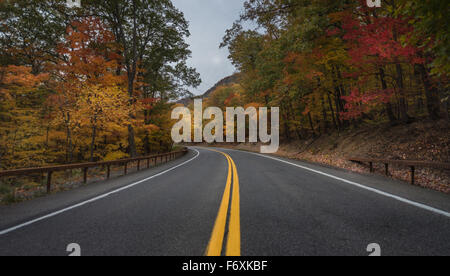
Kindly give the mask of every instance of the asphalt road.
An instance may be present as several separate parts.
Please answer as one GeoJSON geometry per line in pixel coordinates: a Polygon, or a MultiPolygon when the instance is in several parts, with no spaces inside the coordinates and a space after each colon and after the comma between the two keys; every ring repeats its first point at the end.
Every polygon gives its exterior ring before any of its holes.
{"type": "Polygon", "coordinates": [[[68,255],[67,246],[72,243],[80,244],[82,255],[159,255],[182,256],[221,255],[263,256],[312,255],[368,255],[367,246],[374,243],[380,245],[382,255],[450,255],[450,196],[378,176],[363,175],[301,162],[224,149],[192,148],[187,156],[162,166],[105,182],[11,206],[0,207],[0,255],[68,255]]]}

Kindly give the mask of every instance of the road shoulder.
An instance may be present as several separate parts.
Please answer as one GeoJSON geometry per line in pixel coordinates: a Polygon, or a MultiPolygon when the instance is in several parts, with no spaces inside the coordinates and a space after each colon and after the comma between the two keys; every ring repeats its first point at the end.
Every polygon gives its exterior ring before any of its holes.
{"type": "MultiPolygon", "coordinates": [[[[422,204],[448,212],[450,212],[450,195],[437,191],[424,188],[418,186],[414,186],[406,182],[375,174],[362,174],[340,168],[335,168],[330,166],[313,163],[271,155],[265,155],[249,151],[244,151],[226,148],[217,148],[229,153],[236,152],[253,155],[262,158],[268,158],[277,163],[276,159],[287,162],[285,166],[294,166],[287,163],[290,163],[301,166],[353,182],[360,184],[364,186],[397,196],[422,204]]],[[[345,185],[349,185],[348,184],[341,182],[345,185]]]]}
{"type": "Polygon", "coordinates": [[[197,152],[190,150],[185,156],[161,165],[155,167],[108,180],[89,184],[75,189],[53,194],[28,201],[9,205],[0,206],[0,230],[17,225],[36,218],[68,207],[102,195],[127,186],[143,179],[156,175],[185,162],[195,157],[197,152]]]}

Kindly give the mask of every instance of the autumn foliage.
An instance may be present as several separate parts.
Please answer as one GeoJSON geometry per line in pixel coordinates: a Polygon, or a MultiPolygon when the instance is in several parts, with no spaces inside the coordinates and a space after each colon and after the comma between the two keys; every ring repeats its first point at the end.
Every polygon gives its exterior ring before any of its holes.
{"type": "MultiPolygon", "coordinates": [[[[363,124],[405,124],[419,120],[449,120],[448,72],[442,60],[448,60],[448,53],[443,48],[442,42],[449,38],[442,15],[442,10],[448,10],[448,5],[438,1],[401,0],[393,1],[383,1],[382,8],[368,8],[365,0],[343,1],[325,0],[303,1],[271,0],[265,1],[247,0],[241,18],[226,33],[221,46],[229,48],[231,61],[240,70],[240,105],[255,102],[268,106],[279,106],[281,113],[281,129],[284,139],[288,140],[320,135],[349,128],[356,128],[363,124]],[[250,21],[258,26],[255,30],[246,29],[243,23],[250,21]]],[[[223,103],[230,104],[228,99],[223,103]]]]}
{"type": "Polygon", "coordinates": [[[172,101],[180,96],[186,87],[198,85],[200,80],[195,70],[186,66],[186,60],[190,53],[184,41],[188,26],[181,13],[165,1],[116,1],[118,13],[103,1],[86,2],[81,9],[72,9],[66,6],[64,1],[37,1],[31,5],[29,1],[17,0],[0,2],[0,130],[0,170],[78,162],[110,160],[171,150],[170,128],[172,123],[169,118],[172,101]],[[130,13],[131,4],[139,6],[140,14],[130,13]],[[159,16],[161,20],[151,20],[159,16]],[[165,47],[156,44],[165,43],[165,47]]]}

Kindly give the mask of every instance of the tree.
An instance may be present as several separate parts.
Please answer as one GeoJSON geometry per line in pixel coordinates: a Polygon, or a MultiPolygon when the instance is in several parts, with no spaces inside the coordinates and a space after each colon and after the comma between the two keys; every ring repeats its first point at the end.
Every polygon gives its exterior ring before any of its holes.
{"type": "Polygon", "coordinates": [[[436,62],[445,55],[443,51],[445,39],[444,14],[449,5],[432,1],[386,1],[381,8],[369,8],[365,1],[325,0],[302,1],[280,0],[246,0],[241,18],[226,32],[221,47],[228,47],[232,61],[241,73],[240,84],[244,89],[241,98],[244,104],[255,101],[263,104],[281,106],[282,115],[282,130],[289,141],[296,132],[298,138],[328,132],[331,123],[337,130],[370,121],[380,124],[387,117],[391,124],[408,123],[423,116],[422,102],[426,99],[429,118],[441,119],[440,109],[449,110],[439,106],[439,98],[446,102],[445,88],[448,84],[447,78],[437,74],[436,62]],[[245,21],[253,21],[258,26],[253,30],[244,28],[245,21]],[[414,16],[413,7],[420,8],[419,16],[414,16]],[[430,33],[431,29],[438,35],[438,40],[430,33]],[[433,14],[437,16],[433,19],[423,19],[433,14]]]}
{"type": "Polygon", "coordinates": [[[92,130],[91,137],[89,161],[93,162],[95,157],[95,149],[97,136],[100,130],[111,128],[119,128],[123,125],[131,124],[130,123],[128,115],[132,112],[132,108],[129,104],[127,95],[124,92],[122,88],[115,86],[105,86],[98,85],[94,86],[85,87],[78,96],[75,104],[76,112],[73,119],[77,126],[81,128],[87,126],[92,130]]]}
{"type": "MultiPolygon", "coordinates": [[[[185,61],[190,54],[184,41],[185,36],[189,36],[188,25],[182,13],[175,8],[170,0],[110,0],[106,1],[100,0],[85,1],[83,5],[90,13],[100,16],[108,24],[121,48],[120,53],[124,58],[120,64],[126,73],[128,85],[128,93],[131,105],[139,97],[153,95],[157,92],[164,93],[168,91],[174,91],[185,85],[198,86],[199,78],[195,71],[187,67],[185,61]],[[137,82],[141,71],[144,79],[148,81],[148,86],[138,87],[137,82]]],[[[129,149],[132,156],[136,156],[136,146],[134,129],[131,123],[128,127],[129,131],[129,149]]]]}
{"type": "Polygon", "coordinates": [[[450,27],[448,23],[447,17],[450,7],[448,1],[432,0],[423,1],[417,0],[399,0],[398,10],[396,12],[399,14],[408,16],[409,20],[408,23],[414,26],[413,35],[410,42],[424,49],[426,53],[435,57],[433,61],[430,65],[433,69],[431,71],[432,74],[443,75],[448,75],[450,71],[450,27]]]}
{"type": "Polygon", "coordinates": [[[48,80],[48,74],[33,75],[31,66],[19,66],[12,65],[5,67],[0,67],[0,165],[4,168],[19,166],[24,165],[31,157],[35,165],[40,165],[43,151],[43,144],[38,140],[42,137],[39,128],[32,127],[39,122],[42,118],[39,110],[33,109],[33,105],[42,104],[42,95],[46,95],[47,91],[41,89],[44,82],[48,80]]]}
{"type": "Polygon", "coordinates": [[[66,1],[58,0],[32,1],[27,0],[0,1],[0,150],[1,166],[5,168],[40,166],[90,160],[114,160],[132,155],[171,150],[172,144],[170,134],[170,110],[173,100],[188,93],[187,88],[200,84],[199,74],[185,63],[191,52],[184,40],[189,35],[187,23],[181,12],[175,9],[170,1],[127,1],[123,0],[97,1],[83,0],[82,8],[67,8],[66,1]]]}
{"type": "Polygon", "coordinates": [[[75,126],[73,122],[74,113],[79,113],[76,103],[82,92],[94,86],[99,86],[105,88],[113,86],[121,86],[124,82],[124,78],[113,73],[121,57],[115,53],[116,48],[113,43],[114,37],[112,33],[106,29],[104,24],[97,18],[93,17],[88,17],[78,21],[72,22],[72,26],[68,27],[65,42],[58,46],[58,52],[61,57],[58,63],[50,67],[55,78],[54,87],[57,93],[51,96],[49,103],[56,107],[61,117],[66,130],[66,162],[70,162],[73,157],[73,146],[72,131],[75,126]]]}
{"type": "Polygon", "coordinates": [[[45,1],[15,0],[13,1],[4,1],[0,2],[0,24],[1,28],[0,43],[0,65],[3,66],[10,64],[31,66],[33,74],[42,73],[46,62],[50,61],[54,61],[58,59],[58,54],[56,50],[56,46],[64,37],[65,31],[73,11],[67,8],[65,1],[59,1],[57,0],[45,1]]]}
{"type": "Polygon", "coordinates": [[[450,28],[446,18],[450,8],[449,3],[445,1],[434,0],[424,1],[413,0],[409,1],[404,0],[400,0],[398,9],[396,12],[401,15],[405,16],[409,19],[408,23],[414,27],[412,35],[406,38],[408,44],[413,45],[419,48],[421,57],[423,57],[423,62],[417,65],[425,90],[427,99],[427,107],[430,117],[435,120],[445,116],[449,120],[449,103],[450,97],[448,81],[442,81],[449,78],[450,72],[450,28]]]}

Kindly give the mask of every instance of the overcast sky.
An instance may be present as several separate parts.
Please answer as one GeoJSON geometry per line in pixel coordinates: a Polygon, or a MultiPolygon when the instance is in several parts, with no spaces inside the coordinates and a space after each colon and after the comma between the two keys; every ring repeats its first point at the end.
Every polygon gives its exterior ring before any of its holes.
{"type": "Polygon", "coordinates": [[[221,79],[234,73],[235,69],[227,57],[229,53],[227,49],[218,49],[226,30],[230,28],[235,20],[238,19],[243,7],[244,0],[172,0],[175,6],[184,13],[185,17],[189,22],[191,35],[187,41],[192,52],[192,57],[188,62],[189,66],[196,68],[201,75],[202,83],[197,89],[190,89],[196,95],[203,93],[210,88],[221,79]]]}

